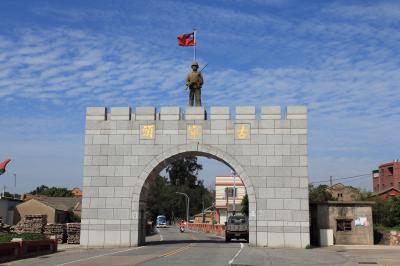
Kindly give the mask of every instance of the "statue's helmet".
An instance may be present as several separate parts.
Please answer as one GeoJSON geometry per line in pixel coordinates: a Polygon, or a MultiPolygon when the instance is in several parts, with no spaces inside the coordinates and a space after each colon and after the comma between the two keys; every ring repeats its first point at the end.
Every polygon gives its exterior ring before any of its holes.
{"type": "Polygon", "coordinates": [[[199,63],[198,65],[197,61],[193,61],[191,65],[192,67],[195,66],[199,67],[199,63]]]}

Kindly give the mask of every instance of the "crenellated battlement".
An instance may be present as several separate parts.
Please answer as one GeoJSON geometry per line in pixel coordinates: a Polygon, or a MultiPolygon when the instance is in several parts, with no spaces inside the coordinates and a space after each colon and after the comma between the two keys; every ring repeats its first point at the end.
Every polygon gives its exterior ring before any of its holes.
{"type": "Polygon", "coordinates": [[[165,121],[188,120],[231,120],[232,118],[235,120],[307,120],[307,106],[288,106],[283,114],[280,106],[262,106],[257,116],[256,106],[235,106],[235,115],[231,115],[230,108],[227,106],[214,106],[210,107],[209,115],[204,107],[186,107],[184,111],[178,106],[170,106],[160,107],[158,111],[155,107],[147,106],[149,107],[137,107],[133,113],[131,107],[112,107],[110,110],[105,107],[88,107],[86,111],[86,120],[112,120],[127,121],[131,120],[140,121],[158,120],[165,121]]]}
{"type": "Polygon", "coordinates": [[[283,247],[306,247],[309,243],[308,181],[308,147],[307,108],[303,106],[289,106],[282,110],[280,106],[238,106],[231,110],[228,106],[192,107],[167,106],[158,108],[151,107],[127,107],[87,107],[86,114],[84,169],[81,232],[81,246],[133,246],[143,243],[146,231],[138,225],[143,224],[146,205],[146,180],[153,180],[168,163],[181,156],[206,156],[223,162],[237,173],[245,185],[249,201],[249,243],[256,246],[283,247]]]}

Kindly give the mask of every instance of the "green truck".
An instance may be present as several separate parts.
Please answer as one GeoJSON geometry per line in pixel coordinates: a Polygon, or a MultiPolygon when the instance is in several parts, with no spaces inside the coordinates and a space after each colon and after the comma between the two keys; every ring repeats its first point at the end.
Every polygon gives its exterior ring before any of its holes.
{"type": "Polygon", "coordinates": [[[242,215],[235,215],[229,217],[227,222],[225,224],[225,241],[228,242],[232,240],[230,239],[244,239],[248,242],[249,234],[249,230],[248,219],[246,216],[242,215]]]}

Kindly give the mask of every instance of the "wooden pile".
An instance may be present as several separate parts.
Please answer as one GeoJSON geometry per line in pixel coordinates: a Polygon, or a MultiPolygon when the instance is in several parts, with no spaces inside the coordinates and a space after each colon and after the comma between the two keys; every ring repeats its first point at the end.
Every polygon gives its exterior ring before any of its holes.
{"type": "Polygon", "coordinates": [[[11,231],[17,233],[43,233],[43,229],[44,227],[47,223],[47,215],[26,215],[23,219],[14,226],[11,227],[11,231]]]}
{"type": "Polygon", "coordinates": [[[70,244],[79,244],[80,242],[80,223],[67,223],[67,243],[70,244]]]}
{"type": "Polygon", "coordinates": [[[50,238],[50,236],[55,235],[57,240],[59,244],[63,243],[65,240],[65,234],[66,230],[65,228],[65,224],[48,224],[44,226],[44,234],[50,238]]]}
{"type": "Polygon", "coordinates": [[[9,232],[10,230],[10,228],[11,226],[7,224],[4,224],[2,221],[2,217],[0,217],[0,233],[3,232],[9,232]]]}

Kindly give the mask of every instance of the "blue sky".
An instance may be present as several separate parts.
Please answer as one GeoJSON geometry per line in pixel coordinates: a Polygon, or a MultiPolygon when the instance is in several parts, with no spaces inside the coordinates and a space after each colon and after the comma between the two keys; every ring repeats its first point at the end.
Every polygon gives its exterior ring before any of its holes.
{"type": "MultiPolygon", "coordinates": [[[[311,181],[369,173],[380,164],[400,157],[400,143],[397,138],[400,131],[400,31],[400,3],[396,1],[302,1],[280,0],[178,1],[10,1],[3,0],[0,5],[0,158],[12,158],[8,171],[1,179],[0,185],[9,186],[13,190],[12,172],[16,172],[18,177],[17,191],[25,192],[41,184],[72,187],[81,185],[83,152],[84,112],[86,106],[110,106],[176,105],[185,106],[187,98],[183,89],[183,81],[192,58],[192,49],[177,46],[176,36],[189,32],[194,27],[198,29],[198,57],[200,64],[210,63],[205,72],[203,99],[207,107],[214,105],[228,105],[233,109],[237,105],[278,105],[307,105],[310,111],[309,163],[311,181]]],[[[209,181],[217,173],[227,174],[228,170],[215,163],[205,162],[205,170],[200,175],[209,181]]],[[[351,185],[370,188],[372,183],[368,176],[351,181],[351,185]]]]}

